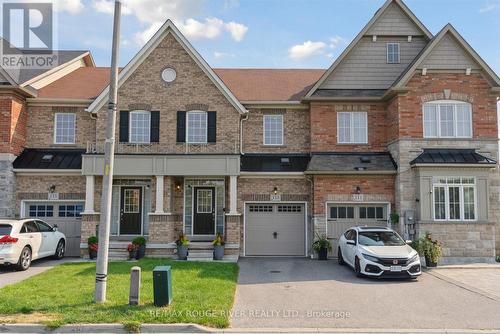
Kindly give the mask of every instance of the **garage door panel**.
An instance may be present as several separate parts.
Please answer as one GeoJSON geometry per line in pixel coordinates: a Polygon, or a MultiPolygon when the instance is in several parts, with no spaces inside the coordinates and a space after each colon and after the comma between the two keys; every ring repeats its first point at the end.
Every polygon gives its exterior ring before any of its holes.
{"type": "Polygon", "coordinates": [[[268,204],[264,206],[261,204],[249,204],[246,209],[245,240],[245,251],[247,256],[303,256],[305,245],[305,217],[304,219],[305,207],[301,204],[268,204]]]}

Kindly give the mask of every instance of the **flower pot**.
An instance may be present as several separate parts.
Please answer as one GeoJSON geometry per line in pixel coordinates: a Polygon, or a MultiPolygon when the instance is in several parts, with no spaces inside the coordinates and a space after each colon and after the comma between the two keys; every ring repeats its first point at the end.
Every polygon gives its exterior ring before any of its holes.
{"type": "Polygon", "coordinates": [[[188,246],[186,245],[178,245],[177,247],[177,251],[178,259],[181,260],[187,260],[188,252],[188,246]]]}
{"type": "Polygon", "coordinates": [[[437,267],[437,262],[433,262],[429,257],[425,257],[426,267],[437,267]]]}
{"type": "Polygon", "coordinates": [[[136,259],[137,255],[137,250],[132,250],[134,251],[129,251],[129,260],[131,260],[136,259]]]}
{"type": "Polygon", "coordinates": [[[89,257],[90,259],[94,259],[97,258],[97,251],[89,249],[89,257]]]}
{"type": "Polygon", "coordinates": [[[216,260],[222,260],[224,255],[224,251],[225,247],[222,245],[216,245],[218,246],[214,246],[213,255],[213,259],[216,260]]]}
{"type": "Polygon", "coordinates": [[[146,249],[146,245],[139,245],[138,250],[137,248],[136,259],[138,260],[144,257],[145,255],[146,249]]]}
{"type": "Polygon", "coordinates": [[[328,250],[329,249],[323,248],[318,251],[318,259],[323,261],[326,260],[327,260],[328,254],[328,250]]]}

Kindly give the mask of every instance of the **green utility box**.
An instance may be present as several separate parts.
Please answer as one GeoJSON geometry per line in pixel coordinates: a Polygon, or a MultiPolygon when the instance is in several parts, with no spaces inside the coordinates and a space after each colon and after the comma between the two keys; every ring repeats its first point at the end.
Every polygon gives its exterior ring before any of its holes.
{"type": "Polygon", "coordinates": [[[173,298],[172,293],[172,281],[171,266],[156,266],[153,271],[153,282],[154,304],[155,306],[159,307],[171,304],[173,298]]]}

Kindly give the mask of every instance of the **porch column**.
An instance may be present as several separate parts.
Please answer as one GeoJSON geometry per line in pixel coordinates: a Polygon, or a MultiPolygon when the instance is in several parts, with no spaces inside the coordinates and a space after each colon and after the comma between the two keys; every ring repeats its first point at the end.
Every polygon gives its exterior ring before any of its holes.
{"type": "Polygon", "coordinates": [[[237,209],[237,176],[230,176],[230,185],[229,189],[230,197],[230,210],[229,214],[232,215],[238,214],[237,209]]]}
{"type": "Polygon", "coordinates": [[[85,204],[85,208],[84,213],[85,213],[89,214],[94,213],[94,176],[92,175],[87,175],[86,178],[86,189],[85,204]]]}
{"type": "Polygon", "coordinates": [[[156,214],[160,214],[164,213],[164,177],[163,175],[159,175],[157,176],[156,177],[156,208],[155,212],[156,214]]]}

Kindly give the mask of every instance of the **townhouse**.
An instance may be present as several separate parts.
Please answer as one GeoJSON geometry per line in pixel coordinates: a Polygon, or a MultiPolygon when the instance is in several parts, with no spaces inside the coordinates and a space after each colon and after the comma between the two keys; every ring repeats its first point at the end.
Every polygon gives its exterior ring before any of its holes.
{"type": "MultiPolygon", "coordinates": [[[[341,232],[353,225],[390,225],[411,239],[429,231],[444,244],[444,262],[493,261],[500,246],[497,230],[500,225],[498,154],[497,99],[500,94],[500,79],[450,24],[434,36],[401,0],[387,0],[329,69],[212,69],[170,20],[166,23],[119,73],[116,157],[112,195],[111,251],[123,251],[133,236],[147,235],[149,256],[171,256],[175,252],[174,240],[182,233],[188,235],[194,248],[209,250],[209,243],[218,232],[226,236],[226,256],[309,256],[314,235],[327,235],[335,247],[341,232]]],[[[109,68],[96,68],[89,51],[58,51],[59,66],[47,71],[13,71],[0,68],[0,189],[0,216],[41,218],[55,224],[68,236],[67,255],[86,255],[86,239],[97,232],[100,210],[109,68]]]]}

